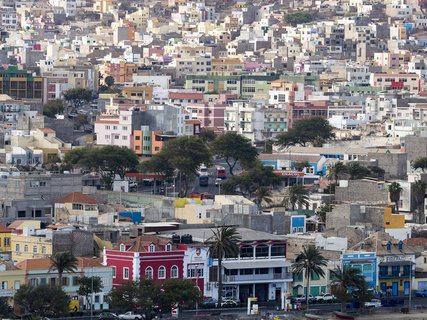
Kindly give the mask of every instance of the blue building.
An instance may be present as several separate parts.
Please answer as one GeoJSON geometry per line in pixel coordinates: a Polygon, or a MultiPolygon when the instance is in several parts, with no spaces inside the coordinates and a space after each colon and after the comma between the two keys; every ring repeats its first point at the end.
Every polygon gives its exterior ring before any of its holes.
{"type": "Polygon", "coordinates": [[[377,293],[378,285],[378,261],[377,256],[375,252],[355,252],[353,253],[347,253],[343,254],[342,259],[342,268],[349,267],[360,269],[368,285],[368,288],[373,290],[377,293]]]}

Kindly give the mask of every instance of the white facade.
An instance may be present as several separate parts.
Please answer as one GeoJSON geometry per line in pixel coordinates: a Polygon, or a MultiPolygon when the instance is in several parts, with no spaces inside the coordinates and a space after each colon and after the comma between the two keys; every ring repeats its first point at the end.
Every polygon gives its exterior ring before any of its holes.
{"type": "Polygon", "coordinates": [[[97,137],[97,145],[108,145],[123,146],[128,148],[132,148],[132,111],[120,111],[118,116],[112,117],[101,117],[99,120],[95,121],[94,131],[97,137]]]}

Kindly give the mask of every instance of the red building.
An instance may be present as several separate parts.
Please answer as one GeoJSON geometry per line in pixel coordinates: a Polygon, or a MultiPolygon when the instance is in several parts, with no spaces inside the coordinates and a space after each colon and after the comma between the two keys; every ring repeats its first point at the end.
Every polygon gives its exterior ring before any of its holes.
{"type": "Polygon", "coordinates": [[[165,279],[176,278],[182,279],[184,275],[184,257],[186,245],[175,244],[167,239],[160,238],[155,235],[144,235],[136,238],[120,242],[114,250],[104,249],[104,265],[113,267],[113,286],[117,286],[127,281],[137,281],[143,279],[152,279],[156,281],[161,281],[165,279]]]}

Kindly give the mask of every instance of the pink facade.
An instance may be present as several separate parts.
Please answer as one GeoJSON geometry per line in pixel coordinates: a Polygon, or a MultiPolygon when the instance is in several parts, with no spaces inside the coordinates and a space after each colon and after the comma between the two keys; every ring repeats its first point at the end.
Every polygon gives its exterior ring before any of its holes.
{"type": "Polygon", "coordinates": [[[303,119],[313,117],[320,117],[327,118],[328,106],[328,101],[322,100],[317,101],[296,101],[293,103],[288,105],[288,124],[289,128],[292,128],[294,122],[303,119]]]}

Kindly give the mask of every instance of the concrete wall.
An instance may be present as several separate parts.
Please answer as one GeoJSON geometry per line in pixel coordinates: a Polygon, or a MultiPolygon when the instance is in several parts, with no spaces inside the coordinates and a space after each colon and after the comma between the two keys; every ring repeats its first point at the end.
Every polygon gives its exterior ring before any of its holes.
{"type": "Polygon", "coordinates": [[[54,232],[53,237],[53,253],[70,251],[75,257],[92,257],[94,254],[93,236],[91,232],[80,230],[69,230],[65,231],[58,231],[54,232]]]}
{"type": "Polygon", "coordinates": [[[417,159],[421,157],[427,157],[427,137],[426,137],[407,136],[403,138],[406,154],[407,152],[407,159],[408,161],[412,161],[417,159]]]}
{"type": "Polygon", "coordinates": [[[377,166],[385,170],[385,179],[406,179],[407,175],[407,165],[408,153],[368,153],[368,155],[360,158],[359,160],[365,160],[369,161],[373,159],[377,160],[377,166]]]}
{"type": "Polygon", "coordinates": [[[335,188],[335,200],[337,203],[346,202],[351,202],[376,203],[381,203],[386,204],[388,201],[388,190],[385,184],[380,182],[368,180],[351,180],[347,181],[343,181],[340,186],[335,188]]]}
{"type": "Polygon", "coordinates": [[[357,204],[342,204],[340,205],[336,205],[332,211],[326,215],[326,228],[331,229],[338,230],[344,226],[355,225],[364,225],[372,229],[377,230],[384,230],[384,207],[378,206],[364,206],[357,204]]]}

